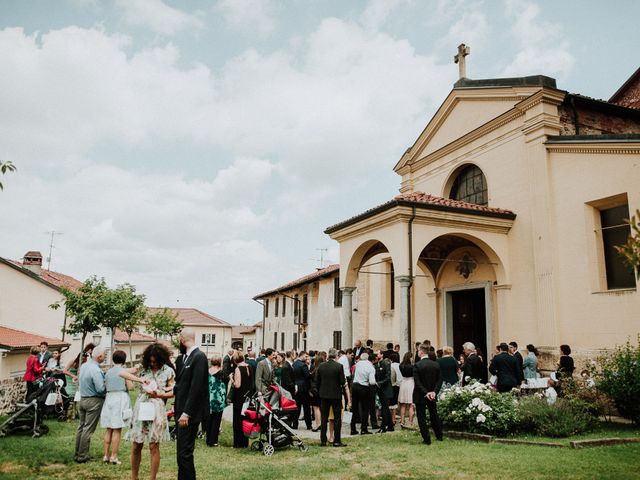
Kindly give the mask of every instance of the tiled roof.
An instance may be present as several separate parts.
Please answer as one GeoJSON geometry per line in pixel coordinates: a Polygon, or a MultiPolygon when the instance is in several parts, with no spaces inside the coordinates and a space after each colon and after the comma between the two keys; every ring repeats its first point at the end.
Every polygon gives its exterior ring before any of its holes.
{"type": "MultiPolygon", "coordinates": [[[[182,322],[186,326],[212,326],[231,327],[230,324],[218,318],[194,308],[167,308],[172,314],[177,315],[178,320],[182,322]]],[[[165,310],[163,308],[159,308],[149,307],[148,309],[151,314],[165,310]]]]}
{"type": "MultiPolygon", "coordinates": [[[[156,341],[155,337],[143,334],[137,332],[133,332],[131,336],[131,342],[134,343],[147,342],[151,342],[151,343],[156,341]]],[[[121,343],[129,343],[129,338],[127,333],[117,329],[114,336],[114,342],[121,343]]]]}
{"type": "Polygon", "coordinates": [[[68,275],[57,272],[41,269],[39,274],[32,271],[27,268],[20,262],[8,259],[0,258],[6,264],[12,266],[23,273],[41,280],[57,288],[65,287],[71,289],[77,289],[84,283],[68,275]]]}
{"type": "Polygon", "coordinates": [[[30,348],[32,346],[38,346],[42,341],[46,341],[50,347],[68,346],[70,344],[58,339],[49,337],[33,333],[2,326],[0,326],[0,348],[3,348],[11,350],[30,348]]]}
{"type": "Polygon", "coordinates": [[[270,295],[288,290],[312,282],[316,280],[330,275],[335,272],[339,271],[339,264],[333,264],[324,268],[285,284],[279,287],[255,296],[254,299],[262,298],[270,295]]]}
{"type": "Polygon", "coordinates": [[[414,206],[427,209],[440,210],[496,217],[515,218],[515,214],[509,210],[499,208],[489,207],[432,195],[417,191],[398,195],[388,202],[367,210],[355,216],[331,226],[325,229],[324,233],[329,234],[394,207],[403,205],[414,206]]]}

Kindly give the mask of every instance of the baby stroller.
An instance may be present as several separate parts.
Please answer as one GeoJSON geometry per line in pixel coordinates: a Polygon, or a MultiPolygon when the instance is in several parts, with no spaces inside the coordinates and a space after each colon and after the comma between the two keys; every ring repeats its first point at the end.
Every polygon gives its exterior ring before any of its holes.
{"type": "Polygon", "coordinates": [[[71,400],[68,395],[64,387],[64,381],[58,378],[53,376],[44,378],[39,388],[36,393],[36,397],[44,419],[54,418],[60,421],[67,421],[67,414],[71,400]]]}
{"type": "Polygon", "coordinates": [[[267,395],[263,397],[254,394],[250,399],[244,414],[243,425],[243,431],[246,436],[254,440],[251,444],[251,450],[262,451],[265,456],[271,456],[275,450],[294,445],[301,451],[307,451],[308,447],[304,443],[290,426],[293,416],[297,414],[297,406],[291,395],[278,384],[270,385],[267,395]]]}

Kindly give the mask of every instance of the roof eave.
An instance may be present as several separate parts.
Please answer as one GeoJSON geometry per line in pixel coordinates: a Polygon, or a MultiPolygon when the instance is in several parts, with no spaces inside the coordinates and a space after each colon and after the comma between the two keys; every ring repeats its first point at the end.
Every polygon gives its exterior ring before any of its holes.
{"type": "Polygon", "coordinates": [[[41,283],[57,291],[61,291],[61,287],[54,284],[45,280],[41,277],[35,273],[26,268],[20,266],[0,256],[0,262],[10,267],[19,272],[24,274],[41,283]]]}

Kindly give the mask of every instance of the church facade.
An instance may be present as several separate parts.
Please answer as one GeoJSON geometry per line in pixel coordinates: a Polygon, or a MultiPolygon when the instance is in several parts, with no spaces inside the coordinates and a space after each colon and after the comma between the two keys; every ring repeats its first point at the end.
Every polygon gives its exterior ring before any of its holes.
{"type": "Polygon", "coordinates": [[[463,342],[472,341],[485,352],[492,352],[499,342],[516,340],[522,349],[528,342],[549,353],[556,353],[559,344],[569,343],[579,357],[622,343],[640,331],[640,299],[635,275],[615,252],[614,246],[624,243],[631,230],[625,222],[640,206],[640,112],[629,99],[638,92],[638,72],[608,101],[596,100],[559,89],[554,79],[543,76],[481,80],[461,78],[412,146],[408,148],[393,169],[400,177],[400,194],[387,202],[327,228],[324,232],[339,243],[342,345],[351,345],[357,339],[398,342],[404,351],[425,338],[440,346],[449,344],[459,353],[463,342]]]}

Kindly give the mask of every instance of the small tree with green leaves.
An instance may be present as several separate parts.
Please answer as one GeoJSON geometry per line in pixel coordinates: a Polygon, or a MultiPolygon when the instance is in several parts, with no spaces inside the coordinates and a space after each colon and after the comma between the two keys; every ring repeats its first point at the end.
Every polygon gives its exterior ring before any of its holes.
{"type": "Polygon", "coordinates": [[[135,286],[128,284],[123,284],[112,290],[108,290],[103,297],[104,305],[104,317],[101,325],[110,329],[111,337],[110,347],[112,352],[116,328],[125,331],[129,337],[129,350],[130,360],[132,360],[132,356],[131,335],[139,325],[146,312],[144,304],[145,296],[141,294],[137,294],[135,286]]]}
{"type": "MultiPolygon", "coordinates": [[[[16,169],[15,165],[10,161],[6,161],[4,162],[0,162],[0,173],[3,175],[7,173],[8,172],[14,172],[16,169]]],[[[1,181],[0,183],[0,190],[3,190],[4,187],[1,181]]]]}
{"type": "Polygon", "coordinates": [[[173,341],[173,337],[179,334],[183,328],[183,324],[178,320],[177,315],[172,313],[170,309],[165,308],[147,316],[147,322],[146,329],[156,337],[164,335],[168,335],[173,341]]]}
{"type": "Polygon", "coordinates": [[[630,217],[632,218],[626,222],[631,226],[632,232],[628,239],[626,244],[615,247],[617,251],[623,258],[625,262],[630,268],[634,269],[638,280],[640,280],[640,209],[637,209],[635,216],[630,217]]]}

